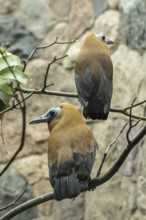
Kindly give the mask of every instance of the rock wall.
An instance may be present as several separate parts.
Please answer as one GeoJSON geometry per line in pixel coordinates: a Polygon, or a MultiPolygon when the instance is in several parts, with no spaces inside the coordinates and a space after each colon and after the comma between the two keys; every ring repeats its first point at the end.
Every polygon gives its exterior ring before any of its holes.
{"type": "MultiPolygon", "coordinates": [[[[37,46],[47,45],[53,42],[58,37],[59,41],[70,41],[78,37],[80,38],[73,44],[54,45],[51,47],[38,51],[28,65],[26,71],[32,79],[28,86],[31,88],[41,88],[43,84],[43,79],[48,63],[53,60],[54,56],[60,57],[66,54],[70,56],[57,62],[51,66],[47,83],[55,83],[49,88],[57,91],[76,92],[74,80],[74,62],[82,41],[88,31],[92,31],[96,33],[102,32],[116,43],[110,48],[114,69],[114,88],[112,102],[112,107],[128,107],[136,96],[137,102],[145,99],[146,95],[146,5],[145,0],[74,0],[70,1],[66,0],[37,0],[33,1],[25,0],[0,0],[0,40],[2,45],[10,44],[9,50],[20,56],[22,60],[28,57],[32,50],[37,46]]],[[[44,219],[57,220],[67,219],[74,220],[133,220],[146,219],[146,142],[145,138],[131,153],[118,173],[109,181],[92,192],[87,192],[77,197],[74,201],[70,200],[65,200],[60,202],[50,201],[43,204],[32,210],[29,220],[33,219],[46,220],[44,219]]],[[[27,102],[27,116],[26,139],[24,148],[12,165],[14,172],[9,173],[13,181],[18,175],[20,179],[26,179],[31,187],[29,185],[29,193],[25,200],[52,191],[48,178],[47,157],[47,147],[48,133],[47,126],[41,125],[33,127],[27,123],[35,116],[45,112],[49,108],[58,105],[63,101],[68,101],[72,103],[80,110],[80,106],[78,100],[74,98],[59,97],[55,96],[33,95],[27,102]]],[[[90,124],[100,148],[96,160],[93,171],[93,176],[95,175],[99,166],[102,157],[108,144],[112,142],[128,119],[121,114],[111,112],[107,121],[90,124]]],[[[1,129],[4,134],[4,142],[0,139],[0,163],[5,164],[18,147],[20,139],[21,129],[21,114],[17,110],[6,113],[3,120],[1,129]]],[[[125,130],[122,134],[115,145],[110,152],[103,170],[103,173],[111,166],[126,144],[125,130]]],[[[1,188],[3,193],[3,197],[0,196],[0,203],[2,207],[17,195],[14,194],[9,201],[4,193],[5,189],[1,188]]],[[[134,114],[143,115],[144,105],[134,109],[134,114]]],[[[141,124],[133,131],[133,136],[141,124]]],[[[2,181],[7,181],[5,174],[2,181]]],[[[10,183],[17,184],[17,180],[10,183]]],[[[22,215],[22,219],[27,219],[22,215]]],[[[1,187],[4,183],[0,182],[1,187]]]]}

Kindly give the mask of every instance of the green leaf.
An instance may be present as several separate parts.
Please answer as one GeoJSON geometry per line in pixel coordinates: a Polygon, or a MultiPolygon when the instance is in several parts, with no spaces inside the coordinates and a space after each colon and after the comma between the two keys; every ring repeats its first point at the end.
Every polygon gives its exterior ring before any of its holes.
{"type": "Polygon", "coordinates": [[[0,54],[1,57],[2,55],[3,54],[6,53],[6,49],[2,47],[0,47],[0,51],[2,54],[0,54]]]}
{"type": "Polygon", "coordinates": [[[7,107],[9,106],[9,102],[11,97],[9,94],[7,94],[4,92],[0,90],[0,100],[2,100],[7,107]]]}
{"type": "Polygon", "coordinates": [[[13,80],[17,80],[21,83],[23,84],[27,84],[29,80],[29,78],[25,73],[21,71],[22,69],[22,67],[20,66],[15,66],[17,67],[13,68],[13,71],[15,75],[14,77],[13,73],[10,72],[9,68],[7,68],[3,69],[0,73],[0,76],[4,77],[2,78],[8,81],[7,82],[10,80],[12,81],[13,80]]]}
{"type": "Polygon", "coordinates": [[[0,54],[0,71],[6,68],[8,68],[8,65],[9,64],[10,67],[18,66],[22,66],[21,62],[18,56],[12,55],[12,54],[8,52],[5,52],[5,54],[4,52],[2,57],[2,54],[0,54]],[[7,64],[4,59],[3,56],[4,56],[6,59],[8,63],[8,64],[7,64]]]}
{"type": "MultiPolygon", "coordinates": [[[[8,85],[7,86],[6,80],[1,77],[0,78],[0,91],[4,91],[3,92],[10,95],[14,93],[13,92],[12,88],[8,85]]],[[[1,98],[1,97],[0,96],[0,98],[1,98]]]]}

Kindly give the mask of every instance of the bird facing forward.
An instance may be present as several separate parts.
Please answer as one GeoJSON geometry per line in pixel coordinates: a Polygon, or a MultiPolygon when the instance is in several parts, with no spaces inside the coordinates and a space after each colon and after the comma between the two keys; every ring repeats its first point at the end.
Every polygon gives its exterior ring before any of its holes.
{"type": "Polygon", "coordinates": [[[91,171],[95,160],[97,145],[92,132],[86,124],[83,119],[81,115],[74,107],[74,106],[68,103],[63,103],[58,107],[50,109],[43,115],[36,118],[29,123],[32,124],[36,124],[46,122],[48,126],[50,134],[48,144],[48,156],[49,176],[50,182],[54,190],[54,199],[59,200],[66,198],[75,198],[82,191],[87,189],[89,184],[91,171]]]}
{"type": "Polygon", "coordinates": [[[78,94],[78,98],[80,102],[83,107],[83,114],[85,118],[97,119],[101,119],[103,120],[107,119],[110,108],[110,106],[112,95],[112,89],[113,67],[111,59],[109,53],[108,49],[107,44],[112,44],[113,42],[105,37],[103,34],[97,34],[89,33],[85,39],[76,60],[75,69],[75,81],[78,94]]]}

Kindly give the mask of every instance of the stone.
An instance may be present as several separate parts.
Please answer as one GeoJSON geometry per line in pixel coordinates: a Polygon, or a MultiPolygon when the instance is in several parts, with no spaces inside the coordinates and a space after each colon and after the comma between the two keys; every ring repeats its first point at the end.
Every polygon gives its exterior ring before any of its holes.
{"type": "Polygon", "coordinates": [[[96,188],[94,191],[86,192],[85,203],[85,208],[86,206],[84,217],[85,215],[85,220],[90,220],[90,219],[94,220],[98,219],[102,220],[111,219],[125,220],[129,219],[130,215],[128,214],[128,210],[127,205],[128,207],[129,185],[129,181],[124,178],[118,173],[117,172],[116,176],[106,183],[96,188]]]}
{"type": "Polygon", "coordinates": [[[113,9],[118,10],[119,8],[119,6],[120,0],[108,0],[108,4],[111,9],[113,9]]]}
{"type": "Polygon", "coordinates": [[[9,14],[15,11],[17,8],[20,2],[20,0],[4,0],[6,1],[0,0],[0,14],[9,14]]]}
{"type": "Polygon", "coordinates": [[[76,0],[73,0],[72,5],[72,6],[69,19],[69,27],[71,27],[69,32],[70,38],[74,38],[73,39],[80,36],[88,29],[92,27],[94,19],[93,10],[92,2],[89,0],[84,0],[80,1],[76,0]]]}
{"type": "Polygon", "coordinates": [[[39,217],[41,218],[36,218],[32,220],[48,220],[48,217],[39,217]]]}
{"type": "MultiPolygon", "coordinates": [[[[8,112],[5,116],[3,120],[4,138],[4,143],[3,145],[1,138],[0,141],[0,145],[1,153],[0,162],[6,162],[9,160],[19,147],[21,139],[22,117],[20,112],[16,111],[11,111],[13,112],[8,112]]],[[[36,110],[30,114],[27,115],[28,120],[26,124],[26,131],[25,144],[23,148],[19,154],[18,153],[18,158],[22,157],[35,153],[37,154],[47,152],[47,145],[49,134],[47,126],[43,125],[43,124],[39,126],[35,126],[35,130],[34,132],[34,127],[28,124],[31,119],[42,113],[38,113],[38,109],[34,109],[36,110]],[[40,131],[41,128],[41,133],[40,131]]],[[[40,102],[38,98],[37,101],[39,101],[39,110],[40,108],[41,102],[42,100],[40,96],[40,102]]],[[[32,108],[36,105],[32,103],[32,108]]],[[[34,97],[34,100],[36,100],[36,97],[34,97]]],[[[28,101],[31,102],[31,101],[32,100],[28,101]]]]}
{"type": "MultiPolygon", "coordinates": [[[[141,100],[146,98],[144,98],[145,96],[146,81],[146,77],[143,77],[143,78],[140,83],[139,92],[139,97],[141,97],[141,100]]],[[[140,70],[143,74],[144,75],[146,68],[146,52],[145,52],[142,57],[142,63],[139,63],[142,65],[139,65],[139,72],[140,70]]]]}
{"type": "Polygon", "coordinates": [[[113,41],[114,43],[113,45],[109,46],[111,54],[112,53],[117,49],[117,48],[120,42],[120,37],[119,39],[120,33],[119,35],[120,31],[119,26],[120,28],[119,21],[119,12],[114,10],[112,10],[110,9],[103,13],[99,16],[97,18],[95,21],[94,27],[92,28],[92,32],[98,34],[96,33],[101,33],[105,34],[105,36],[113,41]]]}
{"type": "Polygon", "coordinates": [[[141,176],[139,176],[138,183],[138,193],[137,202],[137,206],[140,212],[145,216],[146,216],[146,182],[145,177],[141,176]]]}
{"type": "MultiPolygon", "coordinates": [[[[36,197],[39,196],[40,196],[49,192],[53,192],[53,190],[48,179],[45,179],[41,178],[40,181],[36,182],[33,186],[33,190],[34,194],[36,197]]],[[[52,207],[53,203],[52,199],[51,201],[49,201],[39,205],[38,207],[39,215],[45,217],[45,216],[47,217],[51,215],[52,207]]]]}
{"type": "Polygon", "coordinates": [[[83,193],[81,194],[73,200],[69,199],[67,199],[57,202],[59,201],[54,201],[53,203],[51,219],[60,220],[69,219],[71,220],[82,219],[84,215],[84,195],[83,193]]]}
{"type": "Polygon", "coordinates": [[[94,16],[97,17],[106,10],[107,10],[108,6],[108,1],[106,0],[97,0],[99,1],[95,0],[92,0],[92,3],[94,12],[94,16]]]}
{"type": "MultiPolygon", "coordinates": [[[[9,166],[9,168],[1,178],[0,185],[0,208],[5,206],[12,202],[15,199],[23,192],[26,186],[26,180],[21,176],[19,172],[17,172],[14,168],[10,168],[9,166]]],[[[33,198],[34,198],[34,196],[32,192],[32,187],[28,184],[27,186],[27,190],[23,195],[16,203],[5,210],[4,210],[0,212],[0,216],[1,216],[6,213],[10,210],[19,205],[33,198]]],[[[34,218],[38,217],[38,212],[36,207],[32,207],[32,208],[25,211],[14,217],[13,219],[18,220],[22,220],[26,219],[26,215],[29,220],[33,220],[34,218]]],[[[0,169],[2,169],[2,166],[0,166],[0,169]]]]}
{"type": "MultiPolygon", "coordinates": [[[[68,23],[63,22],[59,22],[51,31],[50,30],[44,39],[40,44],[40,46],[45,45],[49,45],[56,41],[57,36],[58,38],[57,42],[67,42],[73,40],[73,38],[71,39],[69,39],[69,28],[67,24],[68,23]]],[[[48,60],[51,61],[56,57],[58,58],[64,56],[66,51],[70,44],[69,43],[59,44],[56,43],[56,44],[52,46],[45,49],[39,51],[40,57],[48,60]]],[[[57,62],[61,62],[63,60],[61,60],[57,62]]]]}
{"type": "Polygon", "coordinates": [[[136,211],[134,215],[132,215],[130,220],[138,220],[143,219],[141,220],[146,220],[146,216],[142,215],[139,211],[136,211]]]}
{"type": "MultiPolygon", "coordinates": [[[[121,108],[129,106],[131,104],[135,97],[137,97],[137,98],[136,102],[141,101],[145,98],[140,96],[139,97],[139,92],[141,84],[145,78],[144,71],[143,67],[144,68],[145,64],[144,57],[141,57],[139,53],[135,51],[130,49],[124,45],[120,45],[117,50],[112,56],[113,66],[114,64],[113,86],[114,84],[113,89],[112,106],[115,107],[119,107],[121,108]]],[[[142,114],[143,114],[143,107],[139,105],[139,109],[138,107],[134,109],[133,108],[133,113],[142,114]]]]}
{"type": "Polygon", "coordinates": [[[85,37],[86,37],[87,34],[84,34],[83,36],[76,40],[76,42],[70,45],[70,46],[66,52],[66,53],[68,56],[67,58],[63,60],[63,67],[68,70],[70,70],[74,68],[76,58],[80,50],[80,49],[85,37]]]}
{"type": "MultiPolygon", "coordinates": [[[[42,155],[32,155],[19,159],[15,160],[13,164],[13,165],[17,171],[18,170],[21,175],[27,179],[28,183],[33,184],[36,182],[40,181],[40,179],[46,177],[48,179],[49,174],[48,169],[47,155],[46,153],[42,155]]],[[[48,185],[48,192],[50,187],[49,186],[49,182],[48,185]]],[[[47,191],[46,192],[47,194],[47,191]]]]}
{"type": "Polygon", "coordinates": [[[4,16],[0,16],[0,20],[1,38],[1,43],[3,47],[8,41],[10,43],[10,47],[7,50],[17,55],[22,59],[27,58],[28,56],[31,52],[37,45],[37,41],[33,35],[33,34],[29,32],[12,16],[10,15],[2,15],[4,16]]]}
{"type": "MultiPolygon", "coordinates": [[[[75,92],[76,90],[74,79],[74,76],[70,70],[70,72],[65,70],[62,65],[58,64],[58,62],[56,62],[51,65],[50,70],[48,74],[48,79],[47,84],[53,83],[55,85],[52,85],[49,89],[51,90],[69,92],[75,92]]],[[[27,68],[27,72],[29,72],[32,79],[29,85],[30,86],[36,88],[42,88],[43,86],[44,78],[49,61],[41,59],[36,59],[32,61],[28,64],[27,68]]],[[[64,59],[66,59],[65,57],[64,59]]]]}
{"type": "Polygon", "coordinates": [[[122,41],[130,48],[136,50],[141,54],[142,54],[145,52],[146,48],[146,16],[145,17],[146,9],[146,4],[145,0],[138,0],[128,1],[128,3],[127,4],[127,0],[121,0],[120,3],[120,26],[122,41]]]}
{"type": "Polygon", "coordinates": [[[26,0],[20,2],[19,7],[15,13],[14,14],[14,15],[29,31],[33,33],[36,38],[40,40],[43,39],[48,32],[54,26],[56,22],[54,18],[53,12],[51,10],[45,1],[41,0],[37,0],[33,1],[26,0]]]}
{"type": "MultiPolygon", "coordinates": [[[[120,169],[120,171],[122,174],[123,175],[129,177],[130,181],[135,183],[135,181],[136,183],[139,175],[140,175],[141,169],[142,153],[141,146],[142,142],[140,142],[134,147],[124,162],[120,169]]],[[[122,133],[120,135],[116,143],[118,154],[120,154],[123,150],[126,145],[127,147],[127,137],[126,135],[128,131],[129,127],[127,125],[126,127],[122,133]]],[[[117,136],[120,131],[124,126],[126,123],[128,119],[126,121],[120,118],[113,121],[113,133],[117,135],[114,136],[117,136]]],[[[130,140],[132,140],[141,128],[141,126],[143,125],[139,124],[138,125],[132,128],[130,134],[129,132],[129,136],[130,140]]]]}
{"type": "Polygon", "coordinates": [[[69,15],[71,10],[72,5],[72,1],[64,0],[61,3],[60,0],[56,0],[54,5],[54,0],[47,0],[49,5],[55,16],[55,17],[58,21],[63,20],[63,21],[66,20],[64,21],[68,20],[69,15]]]}
{"type": "Polygon", "coordinates": [[[142,143],[141,144],[142,157],[141,164],[142,164],[141,171],[141,176],[142,176],[140,180],[141,180],[140,183],[140,185],[144,186],[141,188],[145,189],[144,191],[143,189],[143,192],[146,196],[146,186],[146,182],[144,181],[146,177],[146,159],[145,161],[146,155],[146,147],[145,149],[146,141],[146,135],[143,139],[142,143]],[[145,184],[142,184],[143,183],[145,184]]]}

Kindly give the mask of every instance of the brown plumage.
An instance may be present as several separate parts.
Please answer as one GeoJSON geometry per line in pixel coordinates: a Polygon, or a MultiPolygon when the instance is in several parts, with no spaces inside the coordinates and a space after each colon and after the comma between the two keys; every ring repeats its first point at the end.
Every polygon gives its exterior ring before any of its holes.
{"type": "Polygon", "coordinates": [[[107,44],[111,44],[114,43],[110,40],[106,39],[104,35],[100,34],[96,35],[90,32],[85,39],[76,60],[75,71],[75,80],[78,94],[78,98],[80,102],[84,108],[83,110],[83,114],[85,118],[97,119],[101,119],[103,120],[107,119],[110,108],[111,99],[112,95],[112,88],[113,68],[111,59],[109,55],[107,44]]]}
{"type": "Polygon", "coordinates": [[[35,124],[45,122],[47,122],[50,133],[48,147],[48,156],[49,172],[49,176],[51,184],[54,189],[54,199],[59,200],[66,198],[73,198],[77,196],[82,190],[87,188],[90,180],[90,176],[96,153],[97,144],[89,127],[87,126],[79,112],[69,103],[64,103],[59,107],[53,108],[49,110],[43,115],[31,121],[30,124],[35,124]]]}

